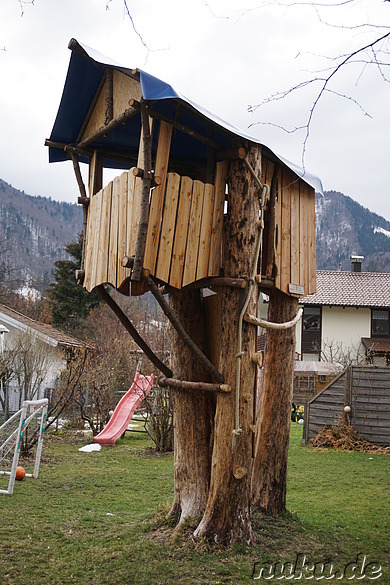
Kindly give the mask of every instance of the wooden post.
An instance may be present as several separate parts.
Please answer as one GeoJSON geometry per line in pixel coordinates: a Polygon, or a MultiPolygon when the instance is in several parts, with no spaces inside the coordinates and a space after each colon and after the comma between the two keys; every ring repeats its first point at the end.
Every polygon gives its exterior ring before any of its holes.
{"type": "Polygon", "coordinates": [[[349,406],[351,410],[348,412],[343,410],[343,416],[345,424],[350,425],[353,413],[352,408],[352,390],[353,374],[353,370],[352,366],[348,366],[346,370],[345,382],[344,393],[344,407],[349,406]]]}
{"type": "MultiPolygon", "coordinates": [[[[209,489],[211,461],[211,443],[214,394],[207,392],[192,393],[187,390],[178,389],[172,394],[174,409],[174,498],[170,514],[179,522],[176,530],[180,530],[183,523],[187,518],[199,517],[204,511],[209,489]]],[[[205,322],[200,290],[184,290],[169,294],[170,306],[198,346],[205,350],[205,322]]],[[[170,330],[171,344],[171,367],[180,379],[208,381],[208,377],[199,361],[194,358],[190,350],[176,330],[172,326],[170,330]]]]}
{"type": "Polygon", "coordinates": [[[144,168],[143,185],[141,201],[141,207],[140,216],[133,269],[131,276],[132,281],[140,281],[143,266],[148,226],[149,208],[149,200],[152,178],[151,142],[151,137],[148,112],[145,102],[141,101],[141,113],[143,140],[144,168]]]}
{"type": "MultiPolygon", "coordinates": [[[[247,289],[222,288],[218,293],[221,306],[220,329],[214,327],[213,336],[221,335],[222,340],[219,346],[218,367],[224,374],[225,382],[234,388],[230,394],[217,393],[216,398],[216,408],[214,422],[214,434],[210,486],[206,509],[203,517],[194,534],[198,538],[206,537],[217,543],[230,543],[236,541],[252,542],[253,538],[250,513],[250,490],[253,422],[253,395],[256,379],[256,366],[250,359],[256,348],[256,328],[243,322],[242,347],[240,390],[238,401],[241,432],[237,437],[233,449],[233,431],[235,427],[236,403],[236,385],[238,330],[238,318],[247,289]]],[[[252,274],[258,237],[257,221],[260,207],[258,186],[242,160],[231,161],[229,172],[228,210],[224,226],[224,254],[223,263],[226,273],[231,277],[252,274]]],[[[244,147],[256,173],[260,176],[261,164],[261,149],[256,145],[236,145],[244,147]]],[[[255,312],[257,287],[253,287],[248,311],[255,312]]]]}
{"type": "MultiPolygon", "coordinates": [[[[257,428],[256,446],[252,477],[252,505],[258,505],[263,511],[273,514],[279,514],[286,510],[286,492],[287,462],[292,401],[295,347],[295,327],[280,330],[268,329],[266,334],[263,385],[261,390],[257,428]]],[[[298,307],[298,300],[275,289],[269,292],[268,321],[280,323],[290,321],[296,316],[298,307]]]]}

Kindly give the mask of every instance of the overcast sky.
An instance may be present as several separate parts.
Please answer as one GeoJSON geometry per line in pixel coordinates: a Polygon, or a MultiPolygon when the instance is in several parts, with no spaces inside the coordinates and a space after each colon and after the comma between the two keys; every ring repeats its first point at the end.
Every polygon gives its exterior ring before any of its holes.
{"type": "MultiPolygon", "coordinates": [[[[35,0],[34,4],[17,0],[0,0],[0,132],[0,178],[31,195],[49,196],[57,200],[76,202],[77,188],[71,162],[49,164],[45,138],[49,137],[59,105],[70,56],[67,44],[72,37],[129,67],[138,67],[168,82],[183,94],[237,126],[253,134],[276,152],[301,165],[305,130],[293,133],[280,130],[277,125],[289,130],[306,124],[310,110],[320,88],[320,82],[249,112],[248,106],[258,104],[275,94],[315,76],[325,76],[334,62],[331,58],[351,52],[390,30],[390,3],[379,0],[342,0],[343,6],[330,6],[338,0],[322,0],[322,7],[305,6],[306,0],[293,7],[286,6],[291,0],[128,0],[138,37],[124,11],[123,0],[104,0],[35,0]],[[370,23],[380,28],[356,27],[363,23],[370,23]]],[[[304,167],[321,178],[325,189],[341,191],[366,207],[390,220],[390,163],[389,159],[390,101],[390,85],[381,74],[390,75],[389,67],[363,66],[360,58],[358,63],[349,64],[336,75],[315,108],[305,152],[304,167]]]]}

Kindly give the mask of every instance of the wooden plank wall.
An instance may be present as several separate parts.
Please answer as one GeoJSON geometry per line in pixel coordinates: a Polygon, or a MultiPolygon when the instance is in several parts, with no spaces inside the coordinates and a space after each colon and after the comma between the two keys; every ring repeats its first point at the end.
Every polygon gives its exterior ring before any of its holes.
{"type": "MultiPolygon", "coordinates": [[[[119,289],[123,283],[130,275],[130,269],[122,267],[121,260],[124,255],[134,256],[135,252],[136,238],[135,228],[137,221],[134,204],[134,196],[139,189],[138,183],[142,184],[142,180],[134,177],[132,168],[115,179],[97,193],[91,197],[88,212],[85,263],[85,271],[84,286],[89,292],[99,284],[108,283],[119,289]]],[[[140,210],[138,205],[138,221],[140,210]]]]}
{"type": "Polygon", "coordinates": [[[307,441],[316,436],[319,429],[326,424],[333,424],[334,420],[342,413],[345,403],[350,401],[351,413],[351,424],[355,429],[373,443],[384,445],[390,445],[390,367],[365,366],[352,366],[350,383],[346,371],[313,399],[308,404],[307,422],[305,430],[305,437],[307,441]],[[351,383],[351,398],[347,400],[345,394],[351,383]]]}
{"type": "Polygon", "coordinates": [[[161,237],[156,245],[156,270],[152,273],[159,279],[178,289],[208,276],[218,276],[220,271],[223,218],[223,204],[225,197],[226,162],[217,163],[217,168],[215,184],[206,184],[198,180],[193,181],[188,177],[181,177],[173,172],[168,174],[167,184],[160,222],[161,237]]]}
{"type": "MultiPolygon", "coordinates": [[[[145,248],[153,253],[145,259],[144,265],[156,278],[176,288],[181,288],[197,280],[210,276],[218,276],[220,268],[223,219],[223,203],[225,196],[225,163],[218,163],[219,167],[215,186],[170,173],[166,175],[166,187],[164,193],[158,192],[158,209],[154,211],[152,219],[155,229],[149,229],[145,248]],[[157,226],[159,238],[155,237],[157,226]]],[[[142,187],[142,180],[134,176],[132,168],[115,179],[91,198],[88,213],[84,286],[89,291],[101,284],[108,283],[125,293],[124,285],[130,276],[130,269],[121,267],[122,256],[135,256],[140,210],[139,194],[142,187]]],[[[156,198],[151,197],[150,211],[156,198]]]]}
{"type": "MultiPolygon", "coordinates": [[[[139,101],[142,96],[140,83],[125,74],[114,69],[113,74],[113,117],[115,118],[124,112],[129,106],[129,101],[132,99],[139,101]]],[[[105,78],[95,97],[95,104],[89,115],[87,123],[80,140],[87,138],[105,125],[105,117],[107,82],[105,78]]]]}
{"type": "Polygon", "coordinates": [[[275,286],[286,294],[290,294],[290,284],[304,287],[304,295],[316,292],[316,259],[315,236],[315,196],[314,189],[301,180],[289,169],[283,166],[279,168],[278,177],[278,192],[275,204],[275,241],[274,241],[276,273],[275,286]]]}

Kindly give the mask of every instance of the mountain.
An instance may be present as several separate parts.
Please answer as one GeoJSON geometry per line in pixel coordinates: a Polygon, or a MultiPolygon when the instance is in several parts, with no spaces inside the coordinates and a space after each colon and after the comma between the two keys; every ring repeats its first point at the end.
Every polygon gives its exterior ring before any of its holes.
{"type": "Polygon", "coordinates": [[[349,197],[335,191],[328,191],[322,196],[316,193],[316,234],[317,268],[322,269],[337,270],[341,264],[342,270],[350,270],[350,255],[352,254],[364,256],[362,271],[390,272],[390,222],[365,208],[349,197]]]}
{"type": "MultiPolygon", "coordinates": [[[[68,258],[63,247],[68,243],[76,240],[82,228],[82,209],[78,205],[55,201],[49,198],[30,196],[16,189],[0,179],[0,274],[5,265],[11,266],[19,277],[24,286],[44,291],[48,283],[52,281],[55,260],[68,258]]],[[[316,194],[316,216],[317,268],[338,270],[341,263],[342,270],[350,270],[350,254],[364,255],[362,270],[373,271],[390,272],[390,222],[360,205],[347,196],[335,191],[327,191],[323,196],[316,194]]]]}
{"type": "Polygon", "coordinates": [[[0,268],[6,264],[13,269],[13,275],[19,277],[24,286],[36,289],[43,292],[53,276],[53,264],[56,260],[68,258],[63,248],[66,244],[75,240],[82,229],[82,210],[78,205],[55,201],[49,198],[28,195],[14,188],[0,178],[0,268]]]}

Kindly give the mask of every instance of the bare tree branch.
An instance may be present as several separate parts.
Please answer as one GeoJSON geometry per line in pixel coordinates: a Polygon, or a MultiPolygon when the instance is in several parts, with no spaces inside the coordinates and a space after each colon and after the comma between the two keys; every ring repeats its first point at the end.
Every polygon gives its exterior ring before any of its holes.
{"type": "Polygon", "coordinates": [[[24,14],[24,5],[34,5],[35,0],[18,0],[18,1],[20,8],[21,12],[21,16],[25,15],[24,14]]]}
{"type": "Polygon", "coordinates": [[[203,0],[205,6],[209,11],[213,17],[219,19],[229,20],[231,19],[227,16],[225,16],[217,15],[214,11],[210,6],[207,0],[203,0]]]}
{"type": "MultiPolygon", "coordinates": [[[[318,91],[307,116],[306,123],[291,130],[287,130],[281,126],[274,124],[289,133],[304,129],[306,130],[303,144],[301,161],[303,169],[305,169],[305,156],[307,144],[310,134],[311,123],[318,105],[325,91],[351,101],[361,109],[364,114],[371,117],[365,109],[355,100],[351,97],[333,90],[329,86],[333,79],[344,68],[349,64],[362,62],[364,68],[370,65],[375,65],[378,69],[382,78],[386,81],[388,81],[383,72],[382,67],[390,65],[390,62],[382,61],[377,60],[379,55],[389,55],[386,46],[390,38],[390,34],[389,27],[385,27],[388,32],[370,42],[347,54],[340,55],[334,59],[337,63],[333,68],[329,68],[330,73],[326,76],[313,77],[283,91],[275,93],[258,104],[248,106],[248,111],[253,112],[268,103],[278,101],[297,91],[310,85],[319,84],[320,87],[318,91]],[[366,53],[368,59],[363,59],[366,53]],[[359,59],[355,59],[358,55],[359,59]]],[[[304,2],[298,3],[295,5],[302,5],[323,6],[323,4],[312,2],[308,3],[304,2]]],[[[328,6],[338,6],[354,2],[356,0],[344,0],[346,1],[328,6]]],[[[261,122],[256,122],[250,126],[263,123],[261,122]]],[[[283,4],[285,6],[291,6],[291,4],[283,4]]],[[[277,5],[281,3],[276,0],[277,5]]],[[[274,125],[268,122],[267,125],[274,125]]]]}

